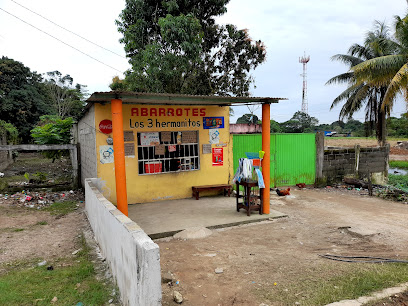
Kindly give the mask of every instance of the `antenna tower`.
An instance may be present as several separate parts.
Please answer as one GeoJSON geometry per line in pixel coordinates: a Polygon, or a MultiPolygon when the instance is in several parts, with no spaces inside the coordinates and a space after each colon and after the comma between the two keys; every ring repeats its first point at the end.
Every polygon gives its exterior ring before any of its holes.
{"type": "Polygon", "coordinates": [[[307,89],[307,63],[309,62],[310,58],[310,56],[306,56],[305,52],[304,55],[304,56],[299,58],[299,63],[302,63],[303,65],[303,74],[300,75],[303,77],[303,85],[302,98],[302,102],[301,111],[307,114],[308,112],[308,108],[307,89]]]}

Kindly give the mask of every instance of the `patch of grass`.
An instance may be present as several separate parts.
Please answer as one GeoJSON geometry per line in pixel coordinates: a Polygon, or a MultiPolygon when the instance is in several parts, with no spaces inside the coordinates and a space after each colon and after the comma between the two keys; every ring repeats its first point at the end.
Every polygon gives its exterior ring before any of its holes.
{"type": "Polygon", "coordinates": [[[8,187],[9,183],[25,181],[25,179],[23,175],[18,175],[14,176],[4,177],[0,178],[0,190],[1,192],[5,191],[8,187]]]}
{"type": "Polygon", "coordinates": [[[47,221],[40,221],[35,224],[37,225],[47,225],[48,224],[47,221]]]}
{"type": "Polygon", "coordinates": [[[12,232],[20,232],[25,230],[22,228],[17,228],[12,230],[14,231],[12,232]]]}
{"type": "Polygon", "coordinates": [[[5,269],[6,273],[0,274],[0,305],[49,305],[54,296],[58,297],[57,305],[75,305],[81,301],[84,305],[105,305],[111,297],[110,294],[113,288],[104,284],[96,279],[93,265],[89,254],[89,250],[84,243],[83,250],[74,258],[65,258],[53,263],[49,263],[46,265],[54,265],[54,270],[49,271],[46,266],[37,267],[38,261],[27,264],[27,263],[12,265],[14,267],[5,269]]]}
{"type": "Polygon", "coordinates": [[[389,161],[389,167],[392,168],[408,169],[408,161],[389,161]]]}
{"type": "Polygon", "coordinates": [[[395,175],[389,174],[388,179],[388,184],[407,192],[408,192],[408,175],[395,175]]]}
{"type": "Polygon", "coordinates": [[[51,215],[65,216],[66,215],[71,212],[72,212],[77,209],[77,202],[75,201],[64,201],[60,202],[55,202],[50,206],[43,210],[48,211],[49,211],[51,215]]]}
{"type": "Polygon", "coordinates": [[[337,270],[335,265],[328,265],[316,271],[309,273],[304,273],[296,280],[291,283],[279,284],[270,288],[269,292],[265,292],[264,297],[271,301],[287,305],[294,305],[297,301],[303,305],[324,305],[345,299],[353,299],[370,294],[376,291],[396,285],[408,281],[408,265],[395,263],[383,264],[362,264],[354,263],[347,266],[341,264],[337,270]]]}

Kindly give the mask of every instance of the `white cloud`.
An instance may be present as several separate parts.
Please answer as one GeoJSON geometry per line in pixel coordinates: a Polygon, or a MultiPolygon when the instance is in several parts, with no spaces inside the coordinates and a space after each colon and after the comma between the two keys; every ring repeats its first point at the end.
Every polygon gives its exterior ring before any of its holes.
{"type": "MultiPolygon", "coordinates": [[[[346,53],[352,43],[362,43],[365,33],[371,29],[374,20],[387,21],[391,25],[394,15],[403,15],[406,11],[406,1],[402,0],[383,1],[377,0],[312,0],[308,1],[290,0],[283,1],[239,0],[231,0],[228,6],[228,12],[217,21],[236,24],[240,28],[248,28],[253,39],[260,39],[265,42],[268,54],[266,63],[260,66],[253,74],[256,80],[256,88],[252,90],[254,96],[284,97],[289,99],[271,107],[271,118],[281,122],[287,120],[301,107],[302,83],[302,65],[297,61],[304,51],[311,57],[308,67],[308,87],[309,113],[323,122],[332,122],[338,118],[338,108],[330,112],[329,108],[334,98],[341,92],[342,88],[337,86],[324,86],[325,82],[334,75],[344,72],[346,67],[338,63],[330,61],[330,57],[337,53],[346,53]]],[[[70,48],[0,10],[0,54],[17,60],[39,73],[56,70],[73,77],[74,81],[88,86],[89,92],[110,90],[108,86],[112,78],[117,72],[70,48]]],[[[118,41],[121,36],[117,31],[115,21],[124,7],[125,1],[88,0],[84,1],[15,0],[19,3],[35,11],[72,31],[124,56],[123,46],[118,41]]],[[[0,7],[72,45],[86,53],[123,72],[129,67],[127,60],[105,51],[74,36],[58,28],[19,6],[10,0],[1,0],[0,7]]],[[[234,120],[247,111],[246,107],[238,107],[235,112],[234,120]]],[[[395,110],[400,113],[406,109],[403,102],[397,104],[395,110]]],[[[357,119],[364,120],[364,114],[358,114],[357,119]]],[[[257,110],[257,115],[261,118],[261,112],[257,110]]]]}

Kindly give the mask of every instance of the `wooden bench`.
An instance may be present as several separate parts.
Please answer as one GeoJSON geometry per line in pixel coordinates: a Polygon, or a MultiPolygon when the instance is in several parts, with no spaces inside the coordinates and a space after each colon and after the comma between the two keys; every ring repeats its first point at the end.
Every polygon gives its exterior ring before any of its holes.
{"type": "Polygon", "coordinates": [[[199,192],[202,191],[219,190],[223,190],[224,197],[225,196],[227,192],[229,197],[230,197],[232,190],[232,186],[227,184],[217,184],[215,185],[208,185],[196,186],[192,186],[192,193],[196,200],[199,200],[199,192]]]}

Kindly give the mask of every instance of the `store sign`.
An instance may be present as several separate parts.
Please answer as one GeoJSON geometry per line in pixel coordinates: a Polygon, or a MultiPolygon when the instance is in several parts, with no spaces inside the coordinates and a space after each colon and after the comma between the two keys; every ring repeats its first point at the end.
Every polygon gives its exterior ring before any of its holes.
{"type": "Polygon", "coordinates": [[[99,123],[99,129],[102,133],[107,134],[111,134],[112,132],[112,121],[107,119],[103,120],[99,123]]]}
{"type": "Polygon", "coordinates": [[[212,148],[212,165],[215,166],[223,166],[223,148],[212,148]]]}
{"type": "Polygon", "coordinates": [[[211,129],[224,128],[224,117],[204,117],[203,120],[203,128],[206,129],[211,129]]]}
{"type": "Polygon", "coordinates": [[[153,107],[148,108],[144,107],[136,107],[131,109],[131,116],[150,117],[190,117],[188,116],[196,117],[201,116],[201,117],[206,115],[206,109],[204,108],[185,107],[175,108],[153,107]]]}
{"type": "Polygon", "coordinates": [[[145,129],[182,128],[201,128],[202,124],[202,119],[208,112],[207,108],[188,106],[182,107],[162,106],[158,107],[152,106],[143,106],[139,107],[131,107],[128,112],[129,127],[132,129],[145,129]]]}

